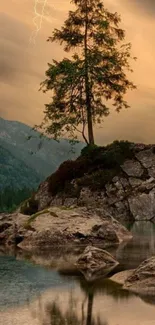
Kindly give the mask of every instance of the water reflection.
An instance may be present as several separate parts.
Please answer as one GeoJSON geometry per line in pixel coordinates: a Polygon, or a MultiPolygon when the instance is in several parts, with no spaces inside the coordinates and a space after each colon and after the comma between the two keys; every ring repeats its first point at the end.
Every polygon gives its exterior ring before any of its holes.
{"type": "Polygon", "coordinates": [[[132,232],[133,236],[133,237],[130,241],[119,246],[116,252],[116,259],[121,263],[122,267],[122,269],[132,269],[137,267],[141,262],[150,257],[154,255],[155,255],[155,225],[151,222],[135,222],[132,226],[130,230],[132,232]]]}
{"type": "MultiPolygon", "coordinates": [[[[143,296],[140,297],[125,290],[119,285],[107,279],[99,279],[90,283],[85,280],[81,273],[77,271],[74,264],[77,258],[84,248],[80,247],[71,250],[66,247],[61,250],[54,250],[43,252],[25,253],[20,250],[15,252],[16,258],[11,256],[0,256],[0,325],[143,325],[153,325],[155,318],[155,297],[143,296]]],[[[120,269],[128,269],[135,268],[143,260],[155,254],[155,225],[151,223],[141,222],[137,222],[132,227],[133,238],[130,242],[124,243],[117,248],[113,253],[120,262],[120,269]]],[[[4,254],[2,249],[0,254],[4,254]]]]}
{"type": "Polygon", "coordinates": [[[154,324],[155,312],[154,308],[150,307],[150,305],[146,305],[140,298],[135,295],[123,290],[120,285],[116,285],[112,281],[108,280],[96,281],[91,284],[85,281],[83,277],[77,277],[76,280],[77,285],[73,290],[61,291],[63,292],[58,291],[54,292],[53,290],[49,292],[49,296],[42,296],[42,303],[44,307],[40,305],[35,317],[38,317],[41,325],[115,325],[117,324],[122,325],[147,325],[154,324]]]}
{"type": "Polygon", "coordinates": [[[105,316],[101,306],[96,313],[96,305],[98,305],[99,300],[101,300],[105,297],[112,297],[115,301],[119,301],[123,300],[127,301],[135,295],[125,290],[122,290],[121,286],[116,284],[109,280],[100,280],[89,283],[82,277],[77,277],[75,280],[77,285],[75,290],[68,290],[67,294],[66,296],[66,292],[61,293],[64,295],[64,300],[60,293],[56,293],[56,298],[53,299],[53,294],[51,294],[51,302],[48,301],[44,308],[39,308],[42,310],[44,309],[44,318],[41,314],[39,319],[42,319],[42,325],[109,325],[109,323],[105,316]]]}
{"type": "MultiPolygon", "coordinates": [[[[59,307],[58,303],[54,302],[46,307],[46,312],[48,316],[49,320],[49,325],[108,325],[108,322],[105,320],[102,321],[99,315],[96,319],[93,319],[92,311],[93,301],[93,295],[89,295],[88,300],[87,314],[85,315],[84,307],[85,303],[85,299],[81,305],[81,316],[80,320],[77,314],[74,305],[74,301],[72,297],[71,298],[68,304],[68,309],[63,313],[60,306],[59,307]]],[[[44,320],[42,325],[46,325],[48,324],[44,322],[44,320]]]]}

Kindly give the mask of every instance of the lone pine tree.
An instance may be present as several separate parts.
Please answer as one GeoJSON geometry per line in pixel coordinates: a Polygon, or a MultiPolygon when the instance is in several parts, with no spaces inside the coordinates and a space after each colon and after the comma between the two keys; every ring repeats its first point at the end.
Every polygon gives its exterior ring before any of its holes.
{"type": "Polygon", "coordinates": [[[51,89],[52,93],[52,102],[45,105],[45,117],[42,126],[47,133],[52,135],[56,139],[67,134],[71,138],[77,139],[77,132],[81,132],[82,135],[87,144],[94,144],[94,125],[102,123],[104,116],[108,116],[112,104],[118,112],[123,108],[129,107],[124,97],[128,89],[132,89],[136,88],[134,84],[128,80],[127,72],[132,71],[129,63],[130,59],[136,59],[131,57],[131,43],[124,44],[125,32],[119,26],[121,21],[120,16],[116,13],[110,13],[105,7],[101,0],[71,0],[75,7],[75,11],[69,11],[68,17],[63,26],[60,30],[55,29],[52,36],[47,40],[53,42],[58,41],[60,45],[64,44],[64,50],[72,54],[71,58],[65,58],[61,61],[53,60],[53,64],[48,64],[48,69],[46,72],[46,80],[41,83],[41,89],[45,92],[51,89]]]}

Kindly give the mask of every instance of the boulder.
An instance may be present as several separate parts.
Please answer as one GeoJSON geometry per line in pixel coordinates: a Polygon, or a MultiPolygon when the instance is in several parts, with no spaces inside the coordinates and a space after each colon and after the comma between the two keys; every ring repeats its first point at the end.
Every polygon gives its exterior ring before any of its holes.
{"type": "Polygon", "coordinates": [[[146,193],[139,194],[129,198],[129,200],[128,200],[131,213],[136,221],[144,220],[148,221],[154,218],[155,216],[155,193],[152,191],[151,190],[148,194],[146,193]]]}
{"type": "Polygon", "coordinates": [[[138,268],[135,269],[132,273],[125,281],[125,283],[123,288],[130,290],[137,293],[142,294],[155,295],[155,257],[151,257],[140,264],[138,268]]]}
{"type": "Polygon", "coordinates": [[[144,171],[144,170],[139,162],[135,160],[126,160],[122,166],[121,167],[124,172],[129,176],[134,177],[141,177],[144,171]]]}
{"type": "Polygon", "coordinates": [[[115,274],[111,277],[110,276],[110,280],[111,280],[119,284],[124,285],[125,283],[125,282],[130,275],[131,277],[131,273],[132,275],[134,270],[124,270],[126,271],[122,271],[115,274]]]}
{"type": "Polygon", "coordinates": [[[130,177],[129,180],[130,185],[134,188],[140,186],[143,182],[141,179],[133,177],[130,177]]]}
{"type": "Polygon", "coordinates": [[[83,273],[87,281],[92,281],[98,278],[103,277],[104,277],[109,273],[119,264],[114,258],[111,254],[104,250],[91,246],[87,246],[84,251],[78,259],[76,263],[77,268],[83,273]]]}
{"type": "Polygon", "coordinates": [[[31,250],[32,248],[43,247],[49,247],[52,245],[57,245],[61,246],[65,244],[86,245],[90,244],[90,243],[103,245],[102,247],[112,246],[117,245],[124,240],[129,240],[132,236],[128,230],[113,218],[110,216],[101,216],[96,213],[89,212],[86,208],[75,208],[55,207],[51,207],[34,215],[28,218],[27,224],[25,226],[29,231],[29,233],[26,233],[24,240],[20,243],[20,247],[26,249],[31,250]]]}
{"type": "Polygon", "coordinates": [[[26,230],[24,227],[26,220],[27,222],[28,217],[20,213],[14,213],[12,214],[1,214],[0,217],[0,245],[7,245],[5,246],[15,245],[22,241],[24,237],[26,230]]]}
{"type": "Polygon", "coordinates": [[[145,168],[148,169],[154,166],[155,166],[155,155],[153,151],[153,148],[150,148],[146,150],[143,150],[137,153],[136,156],[136,157],[145,168]]]}
{"type": "Polygon", "coordinates": [[[130,232],[122,225],[116,220],[110,216],[110,218],[107,218],[103,219],[101,224],[97,225],[95,225],[92,229],[91,235],[95,238],[97,238],[103,240],[108,243],[121,243],[121,242],[132,238],[132,236],[130,232]]]}

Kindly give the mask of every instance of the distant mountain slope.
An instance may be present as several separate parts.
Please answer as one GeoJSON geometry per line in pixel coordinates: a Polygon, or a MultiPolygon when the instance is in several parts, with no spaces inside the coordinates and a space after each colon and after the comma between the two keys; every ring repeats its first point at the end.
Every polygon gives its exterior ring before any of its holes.
{"type": "Polygon", "coordinates": [[[59,143],[53,140],[49,140],[48,138],[44,137],[43,144],[38,151],[38,147],[40,142],[39,133],[34,131],[28,126],[22,123],[14,121],[10,121],[0,118],[0,146],[1,150],[0,155],[4,157],[4,164],[1,162],[1,178],[4,172],[5,176],[8,171],[8,179],[11,179],[11,177],[13,170],[7,167],[6,163],[7,159],[5,159],[6,156],[10,157],[9,160],[11,159],[17,166],[18,171],[21,172],[24,177],[24,171],[28,178],[28,170],[30,171],[30,175],[34,170],[34,179],[38,178],[42,180],[54,171],[55,171],[60,164],[65,160],[73,158],[78,156],[80,152],[84,145],[83,143],[80,143],[75,146],[75,151],[74,155],[71,151],[71,147],[67,140],[61,140],[59,143]],[[26,140],[29,136],[33,136],[30,140],[26,140]],[[14,160],[17,160],[17,164],[16,164],[14,160]]]}
{"type": "Polygon", "coordinates": [[[37,186],[41,180],[41,178],[33,169],[29,167],[22,161],[13,156],[9,151],[1,146],[0,147],[0,190],[5,188],[8,187],[21,189],[26,187],[29,188],[33,188],[37,187],[37,186]]]}

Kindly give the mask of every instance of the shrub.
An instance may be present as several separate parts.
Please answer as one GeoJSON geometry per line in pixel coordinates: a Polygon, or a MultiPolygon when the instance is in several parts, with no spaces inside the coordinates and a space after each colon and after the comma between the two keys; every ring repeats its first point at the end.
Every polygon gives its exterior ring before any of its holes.
{"type": "Polygon", "coordinates": [[[57,171],[50,176],[49,181],[49,191],[52,195],[56,195],[59,192],[63,191],[67,182],[68,182],[75,178],[81,177],[83,174],[84,168],[86,168],[86,165],[84,160],[82,159],[77,160],[73,161],[69,160],[62,163],[57,171]]]}
{"type": "Polygon", "coordinates": [[[84,147],[81,151],[81,156],[89,157],[93,155],[95,155],[93,154],[101,148],[96,145],[88,145],[84,147]]]}
{"type": "Polygon", "coordinates": [[[81,154],[75,161],[69,160],[61,164],[58,170],[53,174],[49,178],[49,192],[53,195],[63,191],[71,192],[73,188],[70,183],[74,179],[78,179],[78,183],[80,183],[87,187],[86,183],[89,183],[92,187],[102,186],[111,179],[112,175],[116,175],[120,170],[120,165],[123,164],[124,160],[133,158],[133,153],[131,147],[131,143],[127,141],[116,141],[111,144],[105,147],[99,147],[95,145],[90,145],[82,149],[81,154]],[[92,185],[96,183],[96,185],[92,185]]]}
{"type": "Polygon", "coordinates": [[[38,212],[38,201],[34,199],[34,196],[33,196],[27,200],[23,202],[20,208],[20,212],[23,214],[27,215],[31,215],[37,212],[38,212]]]}
{"type": "Polygon", "coordinates": [[[89,174],[85,175],[79,179],[77,181],[78,186],[83,187],[88,187],[93,191],[100,190],[104,188],[107,183],[112,181],[113,177],[117,175],[117,171],[116,169],[113,169],[109,170],[101,170],[97,171],[92,174],[89,174]]]}

